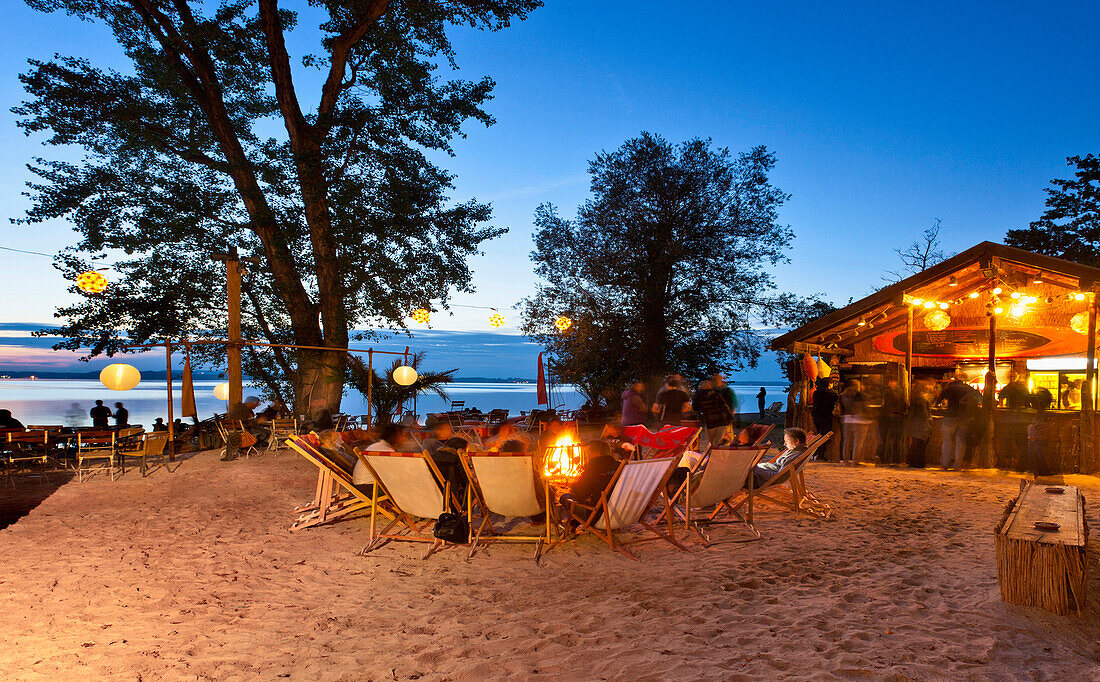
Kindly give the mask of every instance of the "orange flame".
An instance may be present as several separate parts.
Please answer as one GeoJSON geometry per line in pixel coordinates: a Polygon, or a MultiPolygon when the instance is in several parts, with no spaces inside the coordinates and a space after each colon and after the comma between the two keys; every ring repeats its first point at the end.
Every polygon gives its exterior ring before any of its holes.
{"type": "Polygon", "coordinates": [[[583,463],[580,443],[576,442],[570,434],[563,434],[554,444],[547,449],[544,460],[544,473],[548,478],[559,479],[570,479],[579,475],[583,463]]]}

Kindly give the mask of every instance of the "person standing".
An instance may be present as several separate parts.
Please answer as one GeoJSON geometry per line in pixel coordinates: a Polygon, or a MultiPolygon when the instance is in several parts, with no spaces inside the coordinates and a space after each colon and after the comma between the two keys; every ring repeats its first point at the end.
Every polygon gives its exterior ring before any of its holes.
{"type": "Polygon", "coordinates": [[[1028,446],[1027,451],[1027,466],[1033,477],[1037,478],[1045,473],[1045,458],[1048,442],[1054,428],[1047,411],[1053,402],[1053,396],[1048,389],[1040,388],[1032,398],[1032,403],[1036,411],[1034,420],[1027,427],[1028,446]]]}
{"type": "Polygon", "coordinates": [[[674,383],[675,379],[671,377],[666,382],[664,389],[659,394],[652,407],[653,411],[658,417],[659,424],[677,426],[681,424],[683,413],[691,409],[690,396],[685,389],[674,383]]]}
{"type": "Polygon", "coordinates": [[[71,403],[70,410],[65,415],[64,420],[66,426],[74,428],[77,427],[82,426],[84,422],[84,413],[79,403],[71,403]]]}
{"type": "Polygon", "coordinates": [[[693,397],[692,402],[703,423],[705,429],[706,443],[711,447],[718,446],[732,423],[732,413],[726,401],[719,390],[715,388],[713,380],[706,380],[700,383],[693,397]]]}
{"type": "Polygon", "coordinates": [[[953,468],[961,469],[966,449],[967,436],[969,431],[969,403],[976,400],[976,391],[966,383],[966,374],[961,370],[957,370],[951,382],[944,388],[935,404],[947,403],[941,429],[942,436],[941,465],[945,470],[953,468]]]}
{"type": "Polygon", "coordinates": [[[883,404],[878,423],[880,440],[876,457],[881,464],[889,466],[896,466],[901,464],[901,447],[902,427],[907,408],[896,379],[889,379],[883,393],[883,404]]]}
{"type": "Polygon", "coordinates": [[[839,396],[833,388],[833,380],[829,378],[819,378],[813,396],[813,402],[811,414],[815,431],[819,436],[833,431],[833,420],[839,396]]]}
{"type": "Polygon", "coordinates": [[[759,392],[756,397],[758,403],[759,417],[761,421],[765,418],[765,411],[766,391],[766,387],[761,387],[759,392]]]}
{"type": "Polygon", "coordinates": [[[112,415],[111,410],[103,404],[103,400],[96,400],[95,406],[91,409],[89,414],[93,423],[93,428],[104,430],[109,429],[109,420],[112,415]]]}
{"type": "Polygon", "coordinates": [[[739,406],[738,399],[734,390],[728,384],[723,374],[719,373],[714,373],[711,378],[715,389],[722,397],[729,409],[732,421],[736,421],[739,406]]]}
{"type": "Polygon", "coordinates": [[[128,427],[128,411],[121,402],[116,402],[114,414],[116,430],[128,427]]]}
{"type": "Polygon", "coordinates": [[[1002,388],[998,395],[998,400],[1001,405],[1010,409],[1018,410],[1030,407],[1031,399],[1026,382],[1020,378],[1015,370],[1009,371],[1009,383],[1002,388]]]}
{"type": "Polygon", "coordinates": [[[850,465],[856,465],[862,449],[869,423],[865,416],[865,399],[860,381],[853,379],[848,382],[844,390],[839,397],[839,401],[841,408],[842,434],[842,463],[850,465]]]}
{"type": "Polygon", "coordinates": [[[621,396],[622,400],[622,411],[621,422],[622,426],[639,425],[637,424],[645,425],[647,421],[646,405],[643,395],[645,384],[639,381],[635,383],[624,391],[621,396]]]}
{"type": "Polygon", "coordinates": [[[927,445],[932,433],[932,422],[928,397],[929,389],[927,382],[919,381],[914,384],[911,394],[909,406],[904,422],[903,431],[909,439],[909,446],[907,454],[907,463],[910,468],[924,468],[926,464],[926,455],[927,445]]]}

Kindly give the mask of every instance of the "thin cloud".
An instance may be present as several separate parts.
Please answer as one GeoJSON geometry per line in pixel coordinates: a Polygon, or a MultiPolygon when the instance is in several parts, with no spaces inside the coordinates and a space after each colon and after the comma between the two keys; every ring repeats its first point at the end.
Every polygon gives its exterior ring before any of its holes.
{"type": "Polygon", "coordinates": [[[566,187],[570,187],[586,183],[589,179],[588,174],[577,174],[535,185],[530,185],[486,196],[485,200],[492,201],[498,201],[535,196],[546,193],[551,190],[566,187]]]}

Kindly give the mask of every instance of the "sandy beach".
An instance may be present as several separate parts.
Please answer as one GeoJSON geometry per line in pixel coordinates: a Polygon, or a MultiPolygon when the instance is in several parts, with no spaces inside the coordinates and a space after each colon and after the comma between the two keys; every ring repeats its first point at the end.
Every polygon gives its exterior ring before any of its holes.
{"type": "MultiPolygon", "coordinates": [[[[1090,551],[1091,599],[1084,620],[1000,602],[991,533],[1005,503],[1018,491],[1017,479],[988,473],[953,473],[812,465],[807,476],[812,489],[839,508],[835,521],[804,520],[769,506],[757,513],[762,542],[733,543],[738,533],[728,526],[715,530],[716,545],[682,554],[664,543],[642,545],[638,562],[613,554],[590,538],[570,543],[534,563],[529,546],[496,546],[467,562],[465,548],[448,549],[422,562],[422,546],[393,543],[366,557],[356,555],[366,542],[365,516],[290,534],[291,508],[311,498],[316,469],[287,452],[221,464],[214,452],[200,453],[142,479],[134,470],[113,483],[103,477],[60,485],[28,514],[0,532],[0,584],[7,607],[0,612],[0,663],[7,679],[287,679],[316,680],[585,679],[1100,679],[1100,624],[1095,543],[1090,551]]],[[[1067,483],[1083,486],[1094,529],[1100,482],[1092,477],[1068,477],[1067,483]]],[[[26,483],[19,496],[42,484],[26,483]]]]}

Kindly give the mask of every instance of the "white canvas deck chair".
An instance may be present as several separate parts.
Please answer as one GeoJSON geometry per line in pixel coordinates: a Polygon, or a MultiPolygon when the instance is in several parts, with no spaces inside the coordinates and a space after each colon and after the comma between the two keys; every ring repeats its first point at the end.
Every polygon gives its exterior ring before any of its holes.
{"type": "Polygon", "coordinates": [[[384,507],[388,499],[384,494],[376,500],[355,485],[350,472],[320,447],[320,440],[311,434],[307,436],[293,436],[284,441],[290,448],[318,467],[318,479],[313,502],[293,510],[300,515],[289,530],[295,531],[329,522],[360,510],[372,509],[376,503],[380,506],[377,512],[392,520],[395,516],[384,507]]]}
{"type": "Polygon", "coordinates": [[[747,480],[751,489],[752,481],[750,473],[767,451],[766,447],[751,448],[741,447],[712,447],[697,471],[689,475],[673,496],[673,509],[683,520],[687,530],[694,532],[706,547],[711,544],[710,538],[702,529],[700,525],[714,523],[740,523],[746,526],[753,536],[750,540],[760,539],[761,535],[753,524],[753,506],[750,494],[746,518],[731,505],[731,501],[740,495],[747,480]],[[724,509],[735,519],[727,521],[719,521],[715,519],[724,509]],[[693,518],[693,510],[703,511],[698,517],[693,518]],[[683,512],[675,504],[683,500],[683,512]]]}
{"type": "Polygon", "coordinates": [[[735,511],[757,499],[766,501],[796,512],[819,518],[830,518],[834,512],[833,508],[809,492],[805,484],[804,469],[814,455],[832,436],[832,432],[809,439],[807,448],[802,454],[789,462],[778,474],[767,481],[758,489],[746,491],[743,496],[733,509],[735,511]]]}
{"type": "Polygon", "coordinates": [[[372,508],[369,544],[362,550],[362,554],[375,550],[392,540],[430,543],[430,547],[422,558],[426,559],[443,545],[443,541],[432,536],[432,527],[440,515],[453,509],[463,515],[462,503],[451,496],[450,486],[428,454],[424,452],[376,452],[356,449],[355,454],[366,466],[375,479],[374,496],[379,495],[379,491],[388,496],[395,511],[395,517],[381,531],[377,531],[377,507],[372,508]],[[404,527],[394,530],[399,524],[404,527]]]}
{"type": "Polygon", "coordinates": [[[665,488],[671,474],[677,463],[677,457],[623,461],[595,506],[588,506],[572,500],[566,510],[581,524],[576,533],[592,533],[608,544],[611,549],[634,559],[638,558],[626,549],[625,545],[641,542],[662,539],[684,552],[688,549],[675,539],[673,521],[665,488]],[[663,499],[668,532],[663,532],[644,518],[654,505],[659,495],[663,499]],[[654,536],[624,541],[616,536],[615,531],[619,531],[639,523],[654,536]]]}
{"type": "Polygon", "coordinates": [[[482,520],[474,535],[468,559],[472,557],[480,545],[487,542],[536,542],[535,561],[539,561],[544,546],[548,546],[551,541],[552,509],[549,482],[537,476],[534,456],[525,453],[476,452],[468,451],[459,455],[470,483],[467,489],[467,516],[473,532],[472,503],[476,495],[482,520]],[[491,520],[492,513],[507,518],[540,517],[544,520],[542,533],[535,535],[498,533],[491,520]],[[538,495],[541,489],[542,495],[541,502],[538,495]]]}

